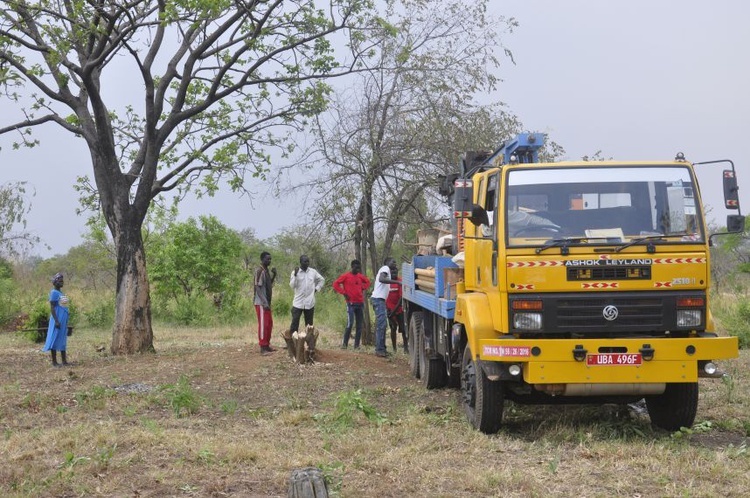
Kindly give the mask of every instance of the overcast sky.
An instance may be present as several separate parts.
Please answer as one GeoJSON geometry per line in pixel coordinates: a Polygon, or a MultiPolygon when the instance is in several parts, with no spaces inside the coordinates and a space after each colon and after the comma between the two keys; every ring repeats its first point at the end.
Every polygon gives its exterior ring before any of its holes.
{"type": "MultiPolygon", "coordinates": [[[[750,16],[750,2],[739,0],[717,0],[709,2],[695,0],[625,1],[568,0],[564,2],[536,0],[491,0],[492,13],[516,18],[521,25],[511,34],[504,36],[505,45],[514,53],[515,66],[505,60],[499,75],[503,80],[496,95],[486,96],[487,101],[503,100],[530,131],[543,131],[566,149],[567,159],[575,159],[601,151],[604,157],[625,160],[671,160],[679,150],[692,162],[731,158],[737,167],[744,210],[750,209],[750,30],[746,25],[750,16]]],[[[0,139],[0,184],[24,179],[35,189],[28,229],[41,237],[51,248],[37,248],[41,256],[63,253],[80,242],[85,229],[85,216],[76,216],[77,194],[73,189],[77,176],[92,175],[89,157],[83,142],[49,126],[36,132],[42,146],[32,150],[12,151],[8,139],[0,139]]],[[[181,207],[182,217],[213,214],[233,229],[254,228],[260,238],[272,237],[281,227],[293,225],[305,215],[291,197],[279,200],[261,195],[268,189],[260,181],[250,187],[259,194],[253,202],[226,191],[212,199],[188,202],[181,207]]],[[[722,209],[721,166],[704,166],[699,172],[702,194],[715,219],[723,224],[727,212],[722,209]]],[[[0,108],[5,110],[10,104],[4,100],[0,108]]]]}

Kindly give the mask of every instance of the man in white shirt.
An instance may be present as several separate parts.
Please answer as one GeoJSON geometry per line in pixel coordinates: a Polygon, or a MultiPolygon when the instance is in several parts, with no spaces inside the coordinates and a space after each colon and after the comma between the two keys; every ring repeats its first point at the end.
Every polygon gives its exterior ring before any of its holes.
{"type": "Polygon", "coordinates": [[[313,268],[309,267],[310,261],[308,255],[300,255],[300,265],[292,272],[290,280],[290,285],[294,291],[294,296],[292,306],[292,322],[290,328],[290,332],[299,331],[300,316],[304,313],[305,325],[313,325],[315,298],[315,293],[321,290],[325,281],[323,277],[313,268]]]}
{"type": "Polygon", "coordinates": [[[394,258],[389,257],[384,260],[384,265],[378,270],[373,291],[371,295],[371,301],[376,319],[375,355],[381,357],[387,357],[385,342],[385,335],[387,323],[387,318],[386,299],[390,290],[390,284],[400,284],[400,280],[395,280],[391,278],[391,271],[397,268],[397,264],[394,258]]]}

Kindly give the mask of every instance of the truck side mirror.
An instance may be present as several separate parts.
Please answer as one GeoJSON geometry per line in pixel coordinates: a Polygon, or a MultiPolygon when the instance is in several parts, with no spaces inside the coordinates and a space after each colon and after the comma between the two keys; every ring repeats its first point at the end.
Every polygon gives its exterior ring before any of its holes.
{"type": "Polygon", "coordinates": [[[745,227],[745,216],[741,215],[728,215],[726,225],[728,232],[732,233],[736,233],[743,232],[745,227]]]}
{"type": "Polygon", "coordinates": [[[471,216],[468,218],[471,223],[476,226],[485,225],[489,225],[489,219],[487,211],[481,206],[473,203],[471,210],[471,216]]]}
{"type": "Polygon", "coordinates": [[[733,170],[723,170],[723,186],[726,209],[731,209],[735,210],[739,209],[739,201],[738,190],[739,190],[735,174],[733,170]]]}

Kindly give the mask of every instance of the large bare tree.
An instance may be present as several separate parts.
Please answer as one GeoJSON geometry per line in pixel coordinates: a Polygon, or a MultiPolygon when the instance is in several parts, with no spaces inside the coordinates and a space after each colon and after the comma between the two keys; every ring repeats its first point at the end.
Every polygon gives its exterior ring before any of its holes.
{"type": "Polygon", "coordinates": [[[111,350],[115,354],[151,351],[153,343],[149,289],[141,228],[153,200],[169,191],[180,199],[190,188],[213,195],[224,182],[237,191],[244,189],[247,176],[263,176],[269,167],[272,148],[289,149],[286,133],[299,129],[306,119],[324,110],[329,89],[324,79],[356,70],[360,53],[372,39],[367,33],[369,0],[204,0],[13,0],[0,2],[0,84],[5,96],[2,119],[20,118],[0,126],[0,134],[17,133],[17,145],[36,146],[31,130],[49,122],[84,140],[91,155],[94,183],[83,180],[84,200],[100,208],[114,241],[117,256],[116,311],[111,350]],[[347,47],[347,59],[339,59],[333,46],[347,47]],[[12,104],[17,112],[5,112],[12,104]]]}
{"type": "Polygon", "coordinates": [[[500,36],[515,27],[514,19],[492,18],[486,14],[487,0],[468,2],[457,0],[394,0],[386,3],[382,31],[387,35],[377,49],[377,55],[368,71],[357,75],[350,88],[337,94],[330,111],[316,120],[317,139],[313,158],[323,158],[322,174],[304,185],[317,190],[318,197],[326,201],[315,203],[318,222],[353,242],[358,259],[376,270],[390,253],[399,227],[407,220],[428,225],[435,220],[434,203],[427,189],[439,185],[438,175],[455,169],[461,152],[471,149],[494,147],[499,140],[520,129],[520,123],[501,105],[477,106],[476,99],[497,88],[498,53],[511,57],[501,44],[500,36]]]}

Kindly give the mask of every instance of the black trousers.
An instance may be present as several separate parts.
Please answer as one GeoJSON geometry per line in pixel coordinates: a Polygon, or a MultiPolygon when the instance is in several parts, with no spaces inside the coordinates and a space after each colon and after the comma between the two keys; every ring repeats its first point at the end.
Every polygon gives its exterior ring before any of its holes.
{"type": "Polygon", "coordinates": [[[290,332],[292,333],[299,330],[299,324],[301,316],[304,312],[305,325],[313,325],[314,311],[314,307],[312,308],[303,310],[292,306],[292,321],[290,327],[290,332]]]}

